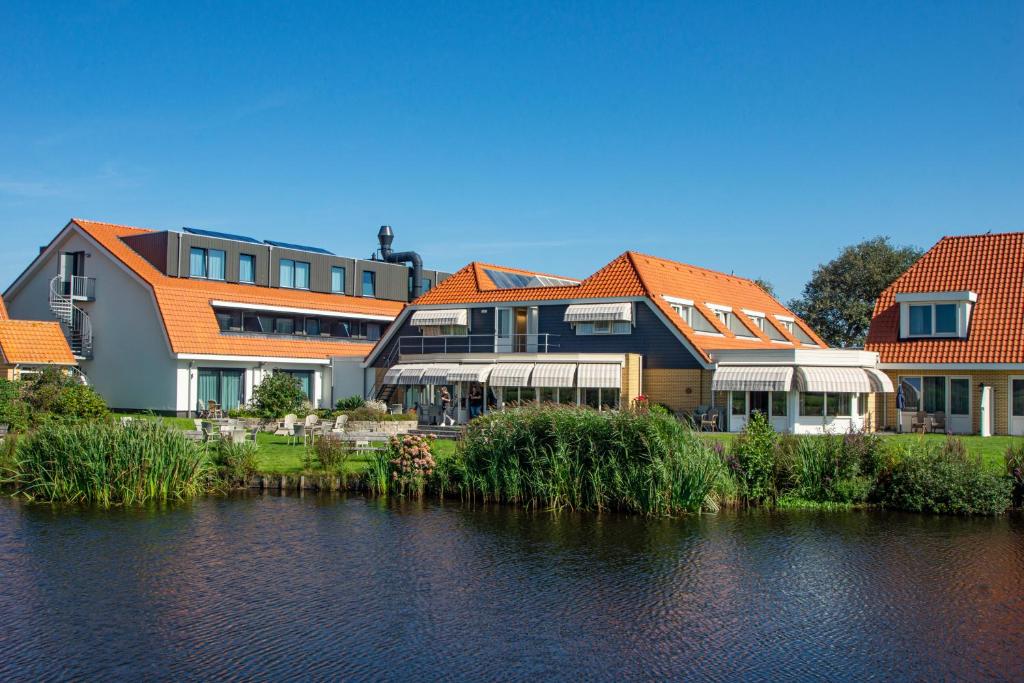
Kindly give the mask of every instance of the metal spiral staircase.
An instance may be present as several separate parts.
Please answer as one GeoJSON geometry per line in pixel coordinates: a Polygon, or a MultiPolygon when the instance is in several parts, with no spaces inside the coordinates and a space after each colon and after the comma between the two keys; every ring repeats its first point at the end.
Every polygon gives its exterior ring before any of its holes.
{"type": "Polygon", "coordinates": [[[87,313],[75,304],[76,300],[87,300],[91,298],[91,278],[73,276],[69,281],[58,275],[51,280],[49,294],[49,307],[60,323],[73,354],[78,358],[87,359],[92,357],[93,343],[93,335],[91,321],[87,313]]]}

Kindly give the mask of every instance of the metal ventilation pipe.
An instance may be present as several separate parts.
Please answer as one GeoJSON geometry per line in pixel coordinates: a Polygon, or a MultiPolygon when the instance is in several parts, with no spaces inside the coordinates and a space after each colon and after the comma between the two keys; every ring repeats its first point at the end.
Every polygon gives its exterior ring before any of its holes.
{"type": "Polygon", "coordinates": [[[390,263],[410,263],[413,271],[413,298],[418,298],[423,292],[423,274],[422,257],[415,251],[393,252],[392,247],[394,234],[390,226],[385,225],[380,227],[378,234],[381,260],[390,263]]]}

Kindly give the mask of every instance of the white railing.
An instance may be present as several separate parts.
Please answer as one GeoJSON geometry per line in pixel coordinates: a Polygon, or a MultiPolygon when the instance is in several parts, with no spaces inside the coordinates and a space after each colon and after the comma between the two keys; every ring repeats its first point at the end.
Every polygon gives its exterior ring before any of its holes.
{"type": "MultiPolygon", "coordinates": [[[[51,279],[49,297],[49,307],[60,323],[74,355],[83,358],[88,358],[92,357],[93,339],[91,321],[87,313],[73,303],[74,299],[71,294],[74,290],[74,281],[68,282],[59,275],[51,279]]],[[[80,278],[85,281],[90,278],[80,278]]]]}

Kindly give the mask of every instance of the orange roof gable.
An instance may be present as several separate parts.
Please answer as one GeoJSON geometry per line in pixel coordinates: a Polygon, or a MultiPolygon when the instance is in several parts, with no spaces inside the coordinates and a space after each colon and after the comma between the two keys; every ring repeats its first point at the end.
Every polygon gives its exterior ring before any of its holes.
{"type": "Polygon", "coordinates": [[[0,296],[0,320],[5,320],[9,318],[2,296],[0,296]]]}
{"type": "Polygon", "coordinates": [[[866,349],[878,352],[882,363],[930,364],[935,363],[1024,363],[1024,232],[944,237],[881,294],[876,303],[866,343],[866,349]],[[972,309],[967,338],[923,339],[899,339],[899,306],[895,300],[896,293],[972,291],[979,296],[972,309]]]}
{"type": "Polygon", "coordinates": [[[152,288],[173,353],[324,359],[330,356],[364,357],[373,347],[373,342],[322,341],[299,338],[277,338],[233,336],[221,334],[211,303],[215,300],[271,306],[288,306],[339,314],[344,313],[396,317],[404,307],[405,303],[349,296],[173,277],[166,276],[120,238],[154,231],[145,229],[73,218],[74,223],[129,268],[152,288]]]}
{"type": "MultiPolygon", "coordinates": [[[[431,305],[627,298],[646,297],[687,340],[705,360],[710,360],[710,351],[717,349],[748,348],[779,348],[740,309],[765,313],[773,324],[775,315],[790,317],[821,347],[827,346],[807,325],[751,280],[636,252],[625,252],[577,285],[550,287],[496,289],[484,270],[495,269],[529,275],[542,274],[474,262],[463,268],[416,300],[415,304],[431,305]],[[677,315],[663,296],[689,299],[719,331],[718,335],[699,334],[677,315]],[[740,337],[720,323],[707,306],[708,302],[731,307],[734,315],[755,337],[749,338],[740,337]]],[[[782,335],[796,347],[801,343],[782,326],[776,326],[782,335]]]]}
{"type": "Polygon", "coordinates": [[[43,364],[62,365],[76,365],[76,361],[58,322],[49,322],[0,319],[0,353],[7,364],[22,364],[39,365],[43,364]]]}

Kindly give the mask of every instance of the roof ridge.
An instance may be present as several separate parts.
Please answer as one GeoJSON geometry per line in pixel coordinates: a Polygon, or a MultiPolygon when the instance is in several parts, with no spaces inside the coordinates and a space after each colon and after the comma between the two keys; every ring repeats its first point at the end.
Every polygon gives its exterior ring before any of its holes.
{"type": "Polygon", "coordinates": [[[86,223],[117,228],[136,230],[144,232],[162,232],[158,229],[141,227],[95,220],[76,217],[72,217],[71,221],[79,224],[86,223]]]}
{"type": "Polygon", "coordinates": [[[620,259],[624,256],[635,274],[646,296],[650,298],[653,297],[653,291],[634,259],[633,254],[628,250],[612,261],[609,265],[620,259]]]}
{"type": "Polygon", "coordinates": [[[1014,236],[1024,236],[1024,230],[1014,230],[1016,231],[998,232],[975,233],[959,235],[946,235],[942,236],[933,248],[942,242],[949,240],[961,240],[985,238],[1007,237],[1014,236]]]}
{"type": "Polygon", "coordinates": [[[695,270],[745,282],[755,282],[754,278],[749,278],[689,263],[632,250],[628,250],[626,253],[634,257],[638,256],[651,259],[662,262],[694,269],[695,270]]]}

